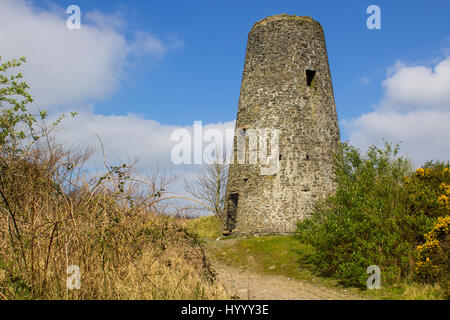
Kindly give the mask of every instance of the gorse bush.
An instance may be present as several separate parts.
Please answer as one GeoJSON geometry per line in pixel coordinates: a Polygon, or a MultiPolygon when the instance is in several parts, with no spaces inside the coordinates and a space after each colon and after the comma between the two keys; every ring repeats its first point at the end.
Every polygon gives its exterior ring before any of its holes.
{"type": "Polygon", "coordinates": [[[432,230],[425,235],[425,243],[421,245],[417,246],[418,260],[416,264],[416,272],[420,278],[427,281],[441,279],[446,279],[448,276],[449,266],[450,224],[450,214],[445,217],[439,217],[437,222],[434,225],[432,230]]]}
{"type": "MultiPolygon", "coordinates": [[[[432,229],[434,221],[444,213],[438,202],[439,177],[430,175],[429,183],[424,183],[415,176],[411,177],[412,170],[408,161],[398,155],[398,146],[394,147],[387,143],[383,149],[371,147],[365,156],[358,149],[343,143],[341,152],[337,155],[335,165],[336,192],[323,203],[319,204],[315,212],[306,220],[299,222],[296,235],[301,241],[309,243],[316,248],[309,258],[322,274],[340,279],[344,285],[365,287],[368,275],[366,271],[369,265],[378,265],[381,269],[383,283],[387,284],[413,278],[415,271],[416,248],[424,239],[424,235],[432,229]]],[[[433,172],[432,168],[428,168],[429,172],[433,172]]]]}
{"type": "MultiPolygon", "coordinates": [[[[408,195],[407,204],[408,211],[410,211],[414,217],[418,214],[425,214],[428,216],[436,218],[446,215],[448,212],[448,206],[447,208],[444,202],[443,206],[439,201],[445,201],[447,196],[445,186],[450,183],[448,169],[445,164],[428,162],[423,167],[419,168],[412,174],[408,177],[405,177],[404,186],[408,195]]],[[[428,231],[431,227],[428,224],[428,231]]]]}
{"type": "Polygon", "coordinates": [[[443,284],[447,297],[450,296],[449,291],[449,279],[450,264],[449,260],[450,248],[450,173],[449,166],[441,163],[435,164],[430,163],[421,168],[417,169],[416,174],[407,180],[407,187],[423,185],[425,189],[433,194],[435,201],[430,201],[432,207],[429,211],[436,218],[430,231],[424,234],[423,243],[417,246],[417,251],[416,274],[419,280],[426,282],[438,282],[443,284]]]}
{"type": "Polygon", "coordinates": [[[2,64],[0,72],[0,299],[202,299],[227,297],[224,291],[216,282],[215,274],[205,256],[202,244],[184,228],[159,213],[159,202],[165,199],[165,179],[159,176],[142,177],[127,165],[110,166],[105,163],[105,174],[99,177],[86,174],[84,165],[91,154],[87,151],[66,150],[52,140],[51,129],[59,123],[61,117],[48,128],[42,121],[47,117],[44,111],[32,115],[26,105],[33,101],[27,92],[28,85],[17,82],[21,75],[5,76],[9,69],[20,66],[21,60],[2,64]],[[69,290],[67,285],[68,269],[71,265],[79,266],[81,273],[81,289],[69,290]]]}

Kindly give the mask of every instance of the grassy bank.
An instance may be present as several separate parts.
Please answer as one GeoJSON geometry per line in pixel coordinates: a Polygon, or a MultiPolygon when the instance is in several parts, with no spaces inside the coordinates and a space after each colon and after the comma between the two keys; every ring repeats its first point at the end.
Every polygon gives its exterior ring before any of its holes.
{"type": "Polygon", "coordinates": [[[43,110],[35,113],[29,111],[27,107],[33,100],[28,92],[29,86],[21,80],[23,74],[12,71],[25,62],[25,58],[0,63],[0,300],[23,299],[49,300],[60,299],[226,299],[227,295],[217,281],[206,256],[201,242],[181,225],[165,216],[160,202],[168,199],[166,192],[169,181],[156,170],[151,176],[143,176],[126,163],[110,164],[104,158],[104,168],[95,173],[87,163],[92,153],[85,147],[69,148],[56,142],[56,128],[65,115],[46,125],[47,112],[43,110]]]}
{"type": "Polygon", "coordinates": [[[204,216],[206,217],[201,217],[194,219],[179,219],[180,223],[185,226],[187,230],[196,234],[199,238],[203,239],[207,239],[214,240],[221,236],[219,220],[214,216],[204,216]]]}
{"type": "Polygon", "coordinates": [[[383,286],[378,290],[368,290],[352,287],[345,287],[341,285],[339,279],[335,279],[321,276],[315,266],[308,261],[314,249],[311,245],[302,243],[294,237],[288,236],[272,236],[237,238],[230,237],[215,241],[219,228],[213,217],[203,217],[198,219],[188,220],[191,232],[197,232],[205,241],[207,254],[212,259],[228,265],[262,274],[279,275],[320,285],[339,290],[345,290],[350,293],[361,296],[367,299],[396,299],[400,300],[423,299],[443,299],[444,291],[439,285],[430,285],[405,282],[389,286],[383,286]]]}

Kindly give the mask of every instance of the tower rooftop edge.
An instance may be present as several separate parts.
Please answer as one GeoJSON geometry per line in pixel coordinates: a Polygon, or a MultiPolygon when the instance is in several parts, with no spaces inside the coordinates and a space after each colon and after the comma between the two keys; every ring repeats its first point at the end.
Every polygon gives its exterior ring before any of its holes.
{"type": "Polygon", "coordinates": [[[290,20],[305,21],[312,22],[317,24],[320,25],[320,23],[312,18],[308,16],[303,16],[291,15],[283,13],[284,14],[281,14],[269,16],[254,23],[253,28],[259,26],[261,26],[274,21],[286,20],[290,20]]]}

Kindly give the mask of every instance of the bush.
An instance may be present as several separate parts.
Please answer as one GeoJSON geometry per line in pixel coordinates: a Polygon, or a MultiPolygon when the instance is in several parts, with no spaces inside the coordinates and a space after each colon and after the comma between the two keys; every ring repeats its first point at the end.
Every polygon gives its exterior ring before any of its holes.
{"type": "Polygon", "coordinates": [[[435,198],[437,199],[433,216],[438,217],[434,221],[432,229],[424,235],[423,243],[417,246],[417,251],[416,274],[418,279],[423,282],[433,283],[438,282],[443,283],[447,296],[450,296],[449,290],[450,252],[450,171],[447,164],[446,168],[443,164],[433,164],[431,163],[422,168],[417,169],[415,176],[408,180],[407,187],[423,184],[434,192],[435,198]]]}
{"type": "Polygon", "coordinates": [[[1,73],[20,65],[21,61],[6,62],[0,66],[0,269],[0,299],[202,299],[227,297],[224,291],[215,281],[215,274],[205,256],[202,244],[184,228],[159,214],[158,203],[165,198],[165,181],[156,175],[150,178],[142,177],[126,165],[110,166],[105,163],[105,175],[97,177],[85,173],[84,165],[90,154],[84,151],[78,152],[68,151],[53,142],[52,136],[45,125],[39,127],[37,119],[44,120],[47,114],[43,111],[36,115],[30,114],[25,106],[32,101],[27,91],[27,84],[17,82],[21,75],[6,77],[1,73]],[[81,272],[81,288],[70,291],[67,286],[68,272],[70,265],[78,266],[81,272]]]}
{"type": "MultiPolygon", "coordinates": [[[[398,282],[403,279],[410,279],[414,276],[415,268],[416,248],[424,239],[424,234],[431,230],[437,217],[445,214],[437,201],[437,191],[440,181],[436,175],[428,175],[428,183],[418,183],[416,176],[410,177],[412,170],[407,160],[398,156],[398,145],[394,148],[387,142],[383,150],[372,146],[365,156],[353,147],[345,143],[342,147],[342,152],[336,157],[335,176],[337,187],[336,193],[320,204],[310,218],[299,222],[296,235],[300,240],[311,244],[315,249],[310,259],[322,274],[340,279],[344,285],[365,287],[368,276],[366,272],[368,266],[377,265],[381,268],[382,282],[386,284],[398,282]]],[[[427,173],[434,172],[429,167],[427,173]]]]}

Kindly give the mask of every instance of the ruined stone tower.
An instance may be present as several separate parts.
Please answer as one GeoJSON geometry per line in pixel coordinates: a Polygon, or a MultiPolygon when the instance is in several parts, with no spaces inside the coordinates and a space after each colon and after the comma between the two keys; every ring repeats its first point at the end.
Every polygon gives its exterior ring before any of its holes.
{"type": "MultiPolygon", "coordinates": [[[[255,23],[249,34],[237,116],[233,154],[233,161],[230,165],[225,204],[226,216],[224,223],[226,232],[236,234],[277,234],[294,232],[296,226],[296,222],[311,213],[315,203],[334,190],[332,160],[340,140],[339,130],[324,35],[321,25],[309,17],[292,16],[283,14],[269,17],[255,23]],[[261,174],[263,165],[259,158],[257,164],[250,164],[251,153],[256,147],[250,141],[247,133],[262,130],[278,130],[278,154],[273,149],[266,152],[277,159],[277,170],[269,174],[261,174]],[[238,140],[239,136],[245,136],[245,163],[238,163],[238,140]]],[[[276,136],[270,132],[267,141],[276,136]]],[[[259,143],[258,150],[263,146],[259,143]]]]}

